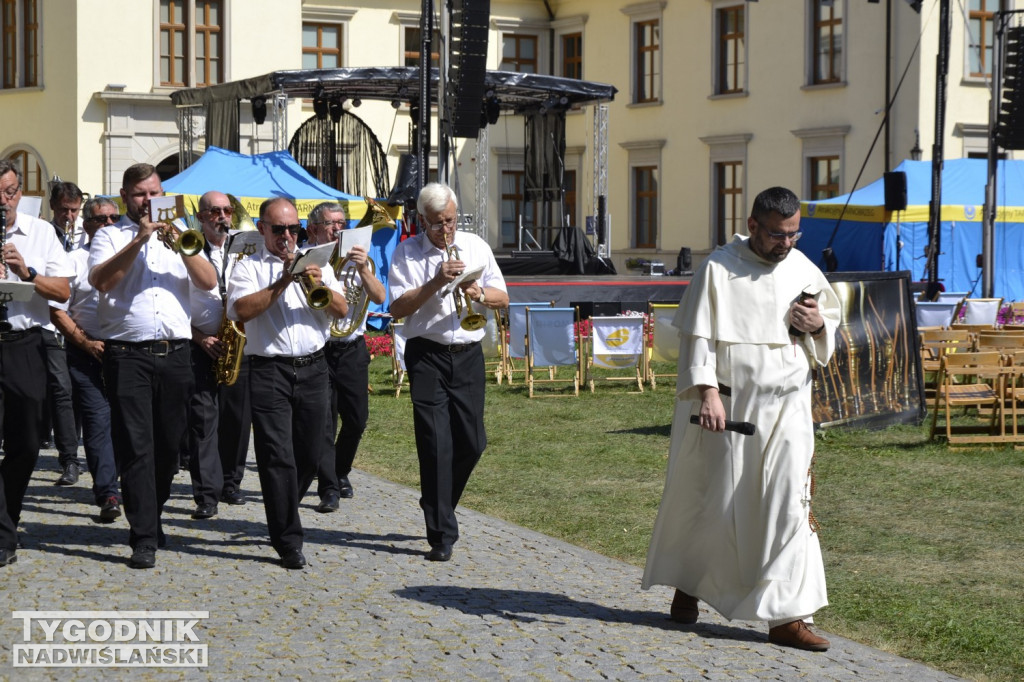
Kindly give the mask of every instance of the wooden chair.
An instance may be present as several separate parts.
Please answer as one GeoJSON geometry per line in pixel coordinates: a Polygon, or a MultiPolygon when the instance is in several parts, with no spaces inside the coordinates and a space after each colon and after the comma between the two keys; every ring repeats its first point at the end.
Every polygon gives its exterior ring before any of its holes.
{"type": "Polygon", "coordinates": [[[993,327],[997,324],[998,314],[1001,309],[1003,298],[964,298],[960,306],[962,320],[964,324],[986,324],[993,327]]]}
{"type": "Polygon", "coordinates": [[[506,336],[502,320],[497,310],[492,310],[490,315],[483,311],[487,319],[484,329],[485,333],[481,341],[481,347],[485,360],[485,373],[493,372],[498,385],[502,384],[504,377],[504,345],[503,340],[506,336]]]}
{"type": "Polygon", "coordinates": [[[573,388],[572,397],[578,397],[582,374],[582,339],[579,332],[579,317],[578,308],[554,308],[550,307],[532,308],[528,306],[526,310],[526,377],[529,397],[567,397],[571,394],[550,392],[535,395],[535,385],[556,383],[571,384],[573,388]],[[558,368],[572,367],[572,376],[568,378],[558,376],[558,368]],[[538,368],[548,368],[548,378],[538,378],[535,374],[538,368]]]}
{"type": "Polygon", "coordinates": [[[917,326],[919,330],[925,328],[948,328],[953,321],[953,317],[957,310],[959,302],[916,302],[914,306],[917,326]]]}
{"type": "Polygon", "coordinates": [[[390,326],[390,332],[392,340],[392,378],[395,397],[399,397],[402,388],[404,384],[406,369],[404,358],[405,345],[406,340],[402,331],[405,323],[400,320],[393,320],[390,326]]]}
{"type": "Polygon", "coordinates": [[[992,350],[1004,353],[1011,353],[1017,350],[1024,350],[1024,331],[991,330],[979,332],[976,337],[974,343],[974,350],[979,351],[992,350]]]}
{"type": "Polygon", "coordinates": [[[1014,434],[1007,435],[1003,401],[1007,376],[1013,374],[1013,369],[1005,366],[1002,361],[1002,355],[997,352],[956,352],[943,356],[943,383],[936,396],[936,409],[941,402],[945,414],[947,442],[952,445],[965,444],[1013,442],[1014,434]],[[952,423],[952,410],[957,407],[969,408],[982,405],[993,408],[986,426],[959,425],[955,427],[952,423]]]}
{"type": "Polygon", "coordinates": [[[1008,319],[1012,320],[1011,322],[1003,326],[1006,327],[1013,325],[1024,328],[1024,301],[1017,301],[1010,304],[1008,319]],[[1016,322],[1016,320],[1020,320],[1023,322],[1016,322]]]}
{"type": "Polygon", "coordinates": [[[646,338],[651,339],[650,346],[645,359],[645,372],[647,381],[653,390],[656,390],[657,378],[662,377],[677,377],[676,366],[678,362],[679,342],[679,330],[671,324],[678,308],[678,304],[664,304],[648,303],[648,329],[646,333],[646,338]],[[653,368],[653,362],[665,362],[673,364],[673,371],[666,373],[656,373],[653,368]]]}
{"type": "Polygon", "coordinates": [[[595,391],[595,366],[608,370],[628,371],[628,374],[602,374],[600,380],[636,382],[637,392],[642,393],[644,377],[642,372],[646,350],[645,335],[647,329],[643,316],[592,316],[589,349],[586,355],[586,380],[592,393],[595,391]]]}
{"type": "Polygon", "coordinates": [[[514,373],[525,374],[526,342],[526,308],[531,307],[535,309],[545,306],[554,307],[554,301],[546,302],[520,302],[510,303],[505,311],[506,329],[503,362],[503,372],[511,386],[513,382],[514,373]],[[516,362],[522,362],[520,366],[516,368],[516,362]]]}
{"type": "Polygon", "coordinates": [[[930,438],[934,438],[937,423],[938,405],[936,398],[944,378],[942,372],[942,358],[948,353],[972,351],[973,347],[974,337],[968,330],[955,330],[933,329],[919,332],[922,371],[924,390],[924,398],[926,402],[930,399],[934,402],[931,418],[930,431],[930,438]]]}

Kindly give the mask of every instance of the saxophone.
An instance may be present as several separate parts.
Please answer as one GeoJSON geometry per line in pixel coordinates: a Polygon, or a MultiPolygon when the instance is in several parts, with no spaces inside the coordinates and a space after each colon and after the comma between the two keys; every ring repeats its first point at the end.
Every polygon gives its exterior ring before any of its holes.
{"type": "Polygon", "coordinates": [[[217,358],[214,369],[216,381],[220,384],[227,386],[235,384],[239,376],[243,358],[243,353],[246,337],[243,324],[229,319],[225,312],[217,335],[224,346],[224,352],[217,358]]]}

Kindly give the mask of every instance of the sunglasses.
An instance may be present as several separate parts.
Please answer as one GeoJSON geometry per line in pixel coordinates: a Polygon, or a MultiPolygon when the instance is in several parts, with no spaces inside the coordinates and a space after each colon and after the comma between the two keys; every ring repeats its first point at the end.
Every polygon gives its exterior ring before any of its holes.
{"type": "Polygon", "coordinates": [[[212,207],[205,209],[201,211],[209,214],[218,213],[229,217],[233,215],[234,209],[230,207],[212,207]]]}
{"type": "Polygon", "coordinates": [[[281,236],[287,231],[294,236],[298,236],[302,228],[300,224],[286,225],[274,224],[269,226],[271,231],[274,236],[281,236]]]}
{"type": "Polygon", "coordinates": [[[88,221],[97,222],[104,224],[111,223],[117,223],[121,218],[120,214],[113,214],[109,215],[98,215],[83,219],[88,221]]]}

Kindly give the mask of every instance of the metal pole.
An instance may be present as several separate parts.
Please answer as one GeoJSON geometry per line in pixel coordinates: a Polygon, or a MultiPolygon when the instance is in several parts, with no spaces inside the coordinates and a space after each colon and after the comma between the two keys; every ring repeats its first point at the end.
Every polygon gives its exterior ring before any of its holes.
{"type": "Polygon", "coordinates": [[[929,207],[929,243],[927,249],[927,285],[926,294],[929,299],[934,299],[940,288],[938,273],[938,260],[941,248],[941,219],[942,193],[941,180],[944,157],[944,136],[950,36],[950,0],[940,0],[940,18],[938,52],[936,62],[936,81],[935,122],[932,161],[931,196],[929,207]]]}
{"type": "Polygon", "coordinates": [[[420,104],[419,111],[417,147],[415,151],[417,159],[416,179],[417,183],[417,194],[427,182],[431,132],[430,120],[431,102],[431,47],[433,28],[433,0],[421,0],[421,8],[420,85],[419,94],[420,104]]]}
{"type": "MultiPolygon", "coordinates": [[[[886,0],[886,32],[885,55],[885,105],[889,108],[891,100],[891,79],[892,23],[891,0],[886,0]]],[[[890,125],[891,117],[888,108],[885,113],[884,126],[884,171],[889,172],[891,168],[891,140],[890,125]]]]}
{"type": "Polygon", "coordinates": [[[987,179],[985,191],[985,205],[983,213],[982,234],[982,296],[988,298],[994,297],[994,226],[997,209],[996,196],[998,165],[998,144],[996,140],[996,132],[1002,96],[1001,94],[1005,52],[1005,26],[1007,18],[1007,0],[1000,0],[1000,8],[996,15],[996,29],[994,38],[989,129],[989,139],[987,159],[987,179]]]}

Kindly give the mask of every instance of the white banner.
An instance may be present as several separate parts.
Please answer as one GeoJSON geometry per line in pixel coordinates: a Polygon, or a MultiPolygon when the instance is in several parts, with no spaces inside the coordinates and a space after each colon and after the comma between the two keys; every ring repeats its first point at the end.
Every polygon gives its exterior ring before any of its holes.
{"type": "Polygon", "coordinates": [[[591,317],[594,366],[610,369],[617,369],[634,365],[638,362],[643,351],[643,318],[635,316],[620,316],[616,317],[591,317]]]}
{"type": "Polygon", "coordinates": [[[540,367],[574,365],[577,361],[574,332],[575,312],[574,308],[531,308],[528,321],[530,350],[533,358],[532,365],[540,367]]]}

